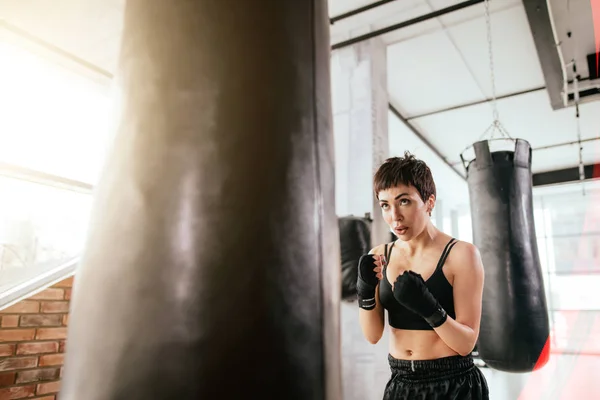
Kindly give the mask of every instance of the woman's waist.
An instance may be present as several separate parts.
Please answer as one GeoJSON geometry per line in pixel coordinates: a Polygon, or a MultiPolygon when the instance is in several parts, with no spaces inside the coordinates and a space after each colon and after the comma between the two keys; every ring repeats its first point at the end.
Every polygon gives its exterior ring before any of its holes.
{"type": "Polygon", "coordinates": [[[399,360],[430,360],[459,355],[459,354],[446,345],[434,331],[408,330],[398,329],[392,328],[390,339],[390,355],[399,360]]]}

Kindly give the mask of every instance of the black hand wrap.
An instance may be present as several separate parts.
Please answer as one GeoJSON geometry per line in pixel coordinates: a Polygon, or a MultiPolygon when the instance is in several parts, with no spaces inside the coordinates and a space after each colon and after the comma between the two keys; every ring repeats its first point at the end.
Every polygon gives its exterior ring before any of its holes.
{"type": "Polygon", "coordinates": [[[358,302],[360,308],[367,310],[373,310],[376,305],[376,301],[375,297],[378,280],[374,268],[376,268],[375,259],[373,255],[368,254],[361,256],[359,261],[358,270],[357,288],[358,302]]]}
{"type": "Polygon", "coordinates": [[[393,293],[396,300],[410,310],[424,318],[428,324],[434,328],[438,327],[446,321],[447,317],[447,313],[441,306],[438,301],[431,293],[427,287],[422,277],[418,274],[412,271],[405,271],[403,274],[399,275],[395,282],[393,289],[393,293]]]}

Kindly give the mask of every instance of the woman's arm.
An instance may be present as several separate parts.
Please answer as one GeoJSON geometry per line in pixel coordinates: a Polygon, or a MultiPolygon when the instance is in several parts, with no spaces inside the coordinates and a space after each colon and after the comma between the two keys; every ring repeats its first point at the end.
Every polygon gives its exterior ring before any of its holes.
{"type": "Polygon", "coordinates": [[[455,245],[454,251],[448,261],[449,266],[454,270],[453,289],[454,303],[456,318],[454,319],[448,316],[447,320],[435,330],[439,336],[448,346],[461,355],[465,356],[471,353],[476,343],[479,333],[482,305],[484,278],[483,266],[478,249],[472,244],[465,242],[460,242],[455,245]]]}
{"type": "MultiPolygon", "coordinates": [[[[381,339],[384,329],[384,310],[379,301],[379,283],[376,287],[375,295],[376,305],[374,309],[370,310],[359,308],[359,322],[364,336],[370,343],[375,344],[381,339]]],[[[378,246],[368,253],[376,255],[376,268],[377,278],[381,281],[382,265],[379,257],[382,250],[382,246],[378,246]]]]}
{"type": "Polygon", "coordinates": [[[376,307],[372,310],[359,309],[359,321],[364,337],[372,344],[377,344],[383,335],[384,327],[384,310],[379,301],[379,284],[376,289],[376,307]]]}

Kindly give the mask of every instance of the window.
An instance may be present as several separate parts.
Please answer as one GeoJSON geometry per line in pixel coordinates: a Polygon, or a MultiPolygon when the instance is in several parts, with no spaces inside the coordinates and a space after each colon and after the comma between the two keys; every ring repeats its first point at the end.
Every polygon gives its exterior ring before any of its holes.
{"type": "Polygon", "coordinates": [[[0,40],[0,109],[2,113],[0,120],[0,162],[16,165],[93,184],[96,183],[104,158],[109,138],[111,121],[109,89],[89,79],[0,40]]]}
{"type": "Polygon", "coordinates": [[[74,264],[82,249],[87,235],[88,221],[92,201],[91,186],[97,181],[111,136],[111,105],[108,87],[47,60],[38,57],[10,43],[0,41],[0,134],[0,294],[7,293],[7,289],[41,276],[65,263],[74,264]],[[64,185],[53,187],[52,182],[60,180],[76,180],[90,185],[80,185],[78,190],[65,189],[64,185]],[[45,176],[45,185],[34,180],[22,179],[28,175],[45,176]],[[11,171],[28,171],[16,177],[11,171]]]}

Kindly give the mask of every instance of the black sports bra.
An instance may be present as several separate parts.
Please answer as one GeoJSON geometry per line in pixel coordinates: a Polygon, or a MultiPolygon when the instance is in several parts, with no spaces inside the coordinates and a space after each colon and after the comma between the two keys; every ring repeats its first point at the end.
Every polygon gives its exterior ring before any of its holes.
{"type": "MultiPolygon", "coordinates": [[[[387,277],[387,266],[382,270],[383,278],[380,282],[379,295],[379,299],[382,306],[388,310],[388,315],[389,325],[397,329],[416,330],[434,330],[423,318],[409,310],[398,302],[393,296],[392,287],[387,277]]],[[[449,316],[455,318],[454,302],[453,295],[453,288],[446,278],[443,272],[443,266],[448,255],[453,246],[458,242],[456,239],[452,238],[445,248],[431,277],[425,282],[427,287],[437,299],[449,316]]],[[[386,243],[384,253],[388,262],[389,262],[394,243],[389,248],[386,243]]]]}

